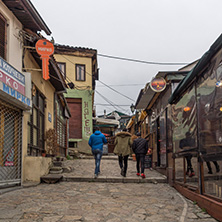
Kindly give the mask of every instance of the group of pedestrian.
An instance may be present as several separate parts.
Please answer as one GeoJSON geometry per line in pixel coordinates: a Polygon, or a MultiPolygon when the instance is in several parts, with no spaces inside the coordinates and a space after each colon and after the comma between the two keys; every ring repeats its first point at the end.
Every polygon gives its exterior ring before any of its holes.
{"type": "MultiPolygon", "coordinates": [[[[137,160],[136,167],[137,171],[136,175],[145,178],[144,169],[145,171],[145,156],[148,150],[148,142],[147,140],[142,138],[140,132],[136,133],[137,138],[133,138],[131,134],[125,129],[122,130],[124,131],[117,133],[114,143],[115,147],[114,150],[114,154],[118,155],[118,160],[121,171],[121,176],[126,177],[127,170],[128,166],[128,160],[129,156],[133,153],[135,153],[136,157],[136,162],[137,160]]],[[[96,131],[91,135],[89,140],[89,144],[92,149],[92,154],[94,155],[95,163],[95,174],[94,178],[97,178],[100,172],[100,163],[102,155],[103,149],[103,144],[107,143],[107,141],[105,137],[99,130],[99,128],[96,128],[96,131]]]]}

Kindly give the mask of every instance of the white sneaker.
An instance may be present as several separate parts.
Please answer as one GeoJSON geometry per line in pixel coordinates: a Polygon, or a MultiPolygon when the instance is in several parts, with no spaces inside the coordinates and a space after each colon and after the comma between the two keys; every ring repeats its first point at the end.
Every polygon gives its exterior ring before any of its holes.
{"type": "Polygon", "coordinates": [[[94,178],[95,180],[98,176],[99,175],[95,174],[94,178]]]}

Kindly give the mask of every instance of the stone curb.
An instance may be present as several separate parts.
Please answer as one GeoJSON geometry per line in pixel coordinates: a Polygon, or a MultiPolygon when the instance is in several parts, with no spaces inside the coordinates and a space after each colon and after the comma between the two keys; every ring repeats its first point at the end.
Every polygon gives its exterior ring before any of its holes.
{"type": "Polygon", "coordinates": [[[118,177],[114,178],[114,177],[112,178],[101,176],[95,179],[91,177],[87,177],[71,176],[64,176],[62,180],[62,181],[71,182],[93,182],[110,183],[155,183],[153,184],[162,183],[167,183],[167,179],[165,178],[156,178],[158,177],[152,178],[144,178],[146,179],[138,178],[120,178],[118,177]]]}

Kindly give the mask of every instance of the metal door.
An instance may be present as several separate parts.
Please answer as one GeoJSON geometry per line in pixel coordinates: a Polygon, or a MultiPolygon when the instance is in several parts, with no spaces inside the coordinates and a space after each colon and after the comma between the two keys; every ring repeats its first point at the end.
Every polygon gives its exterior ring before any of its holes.
{"type": "Polygon", "coordinates": [[[21,161],[22,139],[22,111],[19,109],[0,100],[0,188],[7,187],[20,184],[21,182],[21,161]]]}

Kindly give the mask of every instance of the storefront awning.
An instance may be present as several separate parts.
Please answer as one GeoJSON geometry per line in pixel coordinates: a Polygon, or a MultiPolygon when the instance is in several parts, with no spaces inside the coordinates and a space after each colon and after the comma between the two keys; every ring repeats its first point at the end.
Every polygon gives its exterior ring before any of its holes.
{"type": "Polygon", "coordinates": [[[132,117],[129,121],[126,127],[127,129],[131,127],[132,126],[134,122],[135,116],[132,116],[132,117]]]}
{"type": "Polygon", "coordinates": [[[143,121],[147,115],[146,111],[144,110],[140,113],[139,117],[139,121],[143,121]]]}

